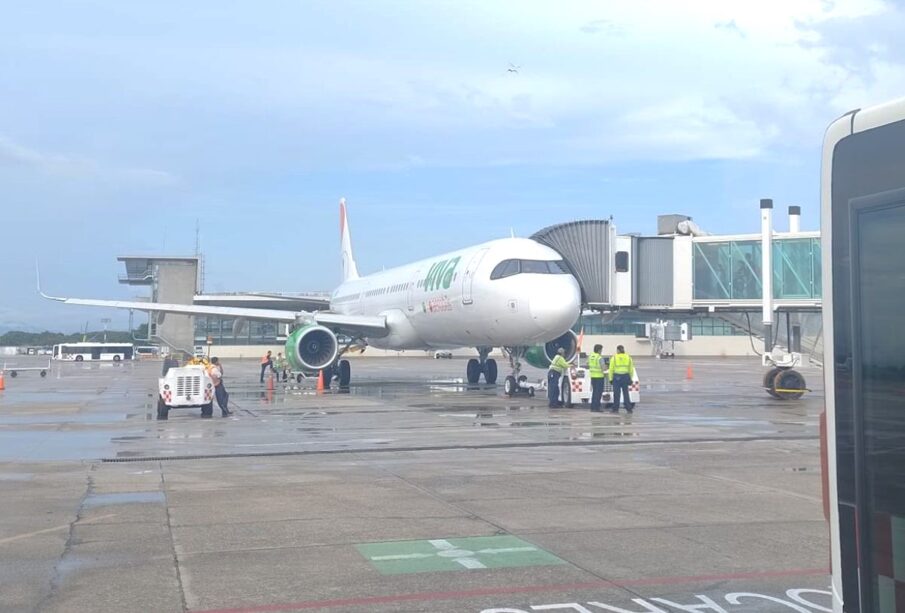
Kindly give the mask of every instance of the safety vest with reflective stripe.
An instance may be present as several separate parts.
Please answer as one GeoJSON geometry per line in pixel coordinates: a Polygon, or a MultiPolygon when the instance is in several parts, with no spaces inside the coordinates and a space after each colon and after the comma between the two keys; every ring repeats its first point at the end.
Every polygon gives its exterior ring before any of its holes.
{"type": "Polygon", "coordinates": [[[569,367],[569,364],[562,355],[557,354],[554,358],[551,363],[550,369],[561,374],[569,367]]]}
{"type": "Polygon", "coordinates": [[[609,377],[611,381],[614,375],[632,374],[634,370],[632,358],[628,354],[622,353],[617,353],[610,358],[609,365],[609,377]]]}
{"type": "Polygon", "coordinates": [[[604,374],[602,366],[601,367],[602,356],[595,352],[588,355],[588,368],[591,378],[603,378],[604,374]]]}

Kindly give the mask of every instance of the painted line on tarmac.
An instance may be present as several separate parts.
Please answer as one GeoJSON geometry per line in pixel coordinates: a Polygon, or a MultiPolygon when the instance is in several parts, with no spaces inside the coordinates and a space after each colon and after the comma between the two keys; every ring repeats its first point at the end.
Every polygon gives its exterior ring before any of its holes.
{"type": "MultiPolygon", "coordinates": [[[[36,531],[5,538],[0,540],[0,545],[25,539],[47,533],[69,529],[72,524],[65,524],[36,531]]],[[[114,513],[91,518],[83,521],[77,521],[74,525],[82,525],[96,522],[116,516],[118,514],[114,513]]]]}
{"type": "Polygon", "coordinates": [[[486,596],[582,590],[639,587],[654,585],[672,585],[713,581],[781,578],[803,576],[816,576],[829,574],[829,568],[812,568],[808,569],[791,569],[775,571],[746,572],[693,576],[653,577],[649,578],[562,584],[482,588],[460,591],[428,592],[314,601],[304,601],[300,602],[200,610],[193,609],[191,613],[264,613],[299,610],[323,609],[341,607],[361,607],[369,605],[424,601],[456,600],[486,596]]]}
{"type": "Polygon", "coordinates": [[[266,457],[283,457],[317,455],[361,454],[464,450],[480,450],[561,447],[617,446],[628,445],[721,443],[818,440],[818,435],[791,435],[789,436],[763,436],[712,438],[703,437],[675,439],[622,440],[592,441],[594,440],[522,442],[485,444],[466,444],[438,446],[426,446],[313,450],[305,450],[239,453],[197,454],[112,458],[99,458],[101,463],[125,463],[174,461],[266,457]]]}

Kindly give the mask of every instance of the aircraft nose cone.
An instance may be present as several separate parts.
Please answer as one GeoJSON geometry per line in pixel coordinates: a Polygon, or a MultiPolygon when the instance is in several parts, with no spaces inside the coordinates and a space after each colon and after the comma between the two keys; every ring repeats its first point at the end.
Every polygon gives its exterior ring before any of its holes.
{"type": "Polygon", "coordinates": [[[569,329],[578,319],[580,312],[580,291],[576,281],[572,278],[564,275],[556,281],[561,281],[547,291],[532,296],[529,305],[531,315],[537,325],[546,332],[559,334],[569,329]]]}

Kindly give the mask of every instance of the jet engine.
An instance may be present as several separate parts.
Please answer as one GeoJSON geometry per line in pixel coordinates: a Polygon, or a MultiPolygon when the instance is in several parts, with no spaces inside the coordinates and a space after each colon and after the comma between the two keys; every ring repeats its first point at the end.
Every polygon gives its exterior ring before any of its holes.
{"type": "Polygon", "coordinates": [[[542,345],[530,347],[525,354],[525,361],[531,365],[538,368],[545,369],[549,367],[552,359],[556,354],[560,347],[565,348],[565,359],[570,362],[575,356],[578,350],[577,337],[575,333],[570,330],[558,337],[542,345]]]}
{"type": "Polygon", "coordinates": [[[336,336],[331,330],[323,326],[315,324],[310,324],[296,329],[288,336],[285,346],[287,358],[294,370],[319,370],[332,365],[338,354],[338,344],[336,336]]]}

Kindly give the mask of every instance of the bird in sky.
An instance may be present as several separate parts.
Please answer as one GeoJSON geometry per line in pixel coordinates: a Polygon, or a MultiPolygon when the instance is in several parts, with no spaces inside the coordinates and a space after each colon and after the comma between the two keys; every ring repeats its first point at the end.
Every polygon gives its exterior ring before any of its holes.
{"type": "Polygon", "coordinates": [[[507,70],[508,73],[511,73],[518,74],[520,66],[514,64],[510,62],[509,64],[509,68],[507,70]]]}

